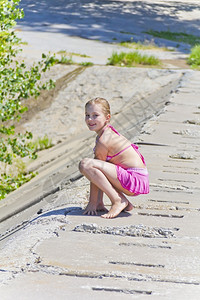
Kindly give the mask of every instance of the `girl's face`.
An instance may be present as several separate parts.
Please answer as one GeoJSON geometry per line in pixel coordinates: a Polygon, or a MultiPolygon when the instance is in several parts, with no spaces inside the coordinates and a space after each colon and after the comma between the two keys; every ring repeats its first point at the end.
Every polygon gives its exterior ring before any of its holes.
{"type": "Polygon", "coordinates": [[[100,133],[104,126],[108,123],[110,119],[110,115],[108,114],[106,117],[102,110],[102,108],[100,104],[90,104],[86,106],[85,115],[85,121],[89,129],[89,130],[94,131],[97,133],[100,133]]]}

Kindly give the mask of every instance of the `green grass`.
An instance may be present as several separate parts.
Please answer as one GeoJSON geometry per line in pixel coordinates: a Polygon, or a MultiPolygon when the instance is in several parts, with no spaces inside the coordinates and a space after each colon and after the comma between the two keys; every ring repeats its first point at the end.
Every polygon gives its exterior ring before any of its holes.
{"type": "MultiPolygon", "coordinates": [[[[130,40],[120,42],[119,44],[122,46],[132,49],[134,49],[139,50],[137,49],[145,50],[152,49],[156,50],[157,49],[165,51],[174,51],[173,49],[169,49],[165,47],[160,47],[155,44],[154,41],[144,40],[146,41],[140,42],[134,42],[134,37],[131,37],[130,40]]],[[[121,33],[130,35],[134,35],[134,33],[122,31],[119,32],[121,33]]]]}
{"type": "Polygon", "coordinates": [[[69,57],[69,58],[65,56],[61,56],[61,59],[57,59],[57,61],[56,59],[57,63],[62,64],[66,64],[71,65],[69,64],[74,64],[74,60],[73,62],[72,57],[69,57]]]}
{"type": "Polygon", "coordinates": [[[135,35],[135,33],[124,31],[120,31],[120,33],[125,34],[131,35],[129,34],[134,35],[135,35]]]}
{"type": "Polygon", "coordinates": [[[64,56],[76,56],[89,58],[91,57],[85,54],[81,54],[73,52],[68,52],[64,50],[60,50],[60,51],[56,53],[63,55],[64,56]]]}
{"type": "Polygon", "coordinates": [[[155,37],[161,38],[177,42],[181,42],[186,43],[192,46],[196,46],[195,45],[200,43],[200,37],[191,34],[183,33],[185,32],[180,32],[162,31],[158,31],[150,30],[146,32],[143,33],[146,33],[155,37]]]}
{"type": "Polygon", "coordinates": [[[129,41],[124,41],[119,44],[122,46],[130,49],[141,50],[151,50],[149,49],[157,50],[170,51],[174,51],[172,50],[167,49],[169,48],[163,47],[159,47],[157,46],[152,42],[147,41],[143,43],[141,42],[134,42],[131,40],[129,41]]]}
{"type": "Polygon", "coordinates": [[[108,61],[107,65],[124,66],[129,67],[133,67],[138,65],[142,65],[155,66],[161,65],[161,63],[159,59],[153,56],[141,55],[137,51],[133,52],[129,52],[129,53],[122,52],[118,54],[117,52],[113,52],[112,56],[108,59],[108,61]]]}
{"type": "Polygon", "coordinates": [[[136,49],[136,50],[140,49],[142,50],[151,49],[155,48],[155,45],[145,44],[147,45],[140,43],[142,42],[134,42],[130,40],[131,41],[126,41],[120,42],[120,45],[127,48],[132,49],[136,49]]]}
{"type": "MultiPolygon", "coordinates": [[[[66,52],[65,50],[61,50],[58,52],[57,53],[61,55],[61,58],[57,58],[56,61],[56,63],[61,64],[65,64],[69,65],[74,64],[76,65],[77,64],[74,60],[73,62],[72,56],[77,56],[86,58],[90,58],[91,57],[84,54],[80,54],[71,52],[66,52]]],[[[86,66],[91,66],[94,64],[90,62],[82,62],[80,63],[79,64],[79,65],[86,66]]]]}
{"type": "Polygon", "coordinates": [[[46,149],[47,149],[53,146],[52,139],[48,138],[48,137],[46,134],[45,136],[41,138],[37,138],[35,141],[31,142],[30,143],[30,147],[36,151],[40,151],[46,149]]]}
{"type": "Polygon", "coordinates": [[[81,62],[80,65],[83,66],[87,66],[85,67],[89,66],[93,66],[93,63],[91,62],[81,62]]]}
{"type": "Polygon", "coordinates": [[[200,69],[200,45],[197,45],[191,49],[191,53],[187,61],[189,65],[190,65],[194,68],[196,68],[200,69]]]}

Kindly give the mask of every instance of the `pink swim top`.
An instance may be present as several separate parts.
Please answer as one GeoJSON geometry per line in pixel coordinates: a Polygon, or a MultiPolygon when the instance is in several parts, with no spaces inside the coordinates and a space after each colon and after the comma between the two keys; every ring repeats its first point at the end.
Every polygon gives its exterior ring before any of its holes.
{"type": "MultiPolygon", "coordinates": [[[[106,161],[110,161],[113,157],[115,157],[120,154],[126,150],[131,147],[135,148],[134,149],[138,154],[142,160],[142,161],[144,164],[145,166],[146,164],[144,158],[138,150],[138,146],[137,146],[134,144],[130,144],[130,145],[126,147],[117,153],[112,156],[107,156],[106,161]]],[[[112,126],[109,124],[105,127],[104,131],[107,127],[110,127],[116,134],[120,136],[119,132],[112,126]]]]}

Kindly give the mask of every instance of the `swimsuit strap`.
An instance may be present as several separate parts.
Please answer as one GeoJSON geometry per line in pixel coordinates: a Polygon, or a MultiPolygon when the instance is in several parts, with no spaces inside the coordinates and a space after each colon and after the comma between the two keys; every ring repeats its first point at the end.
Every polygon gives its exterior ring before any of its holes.
{"type": "Polygon", "coordinates": [[[119,132],[111,125],[109,123],[107,126],[111,128],[116,134],[120,136],[119,132]]]}
{"type": "MultiPolygon", "coordinates": [[[[112,126],[112,125],[108,124],[103,128],[101,135],[103,134],[107,127],[108,128],[109,127],[110,128],[118,135],[120,136],[119,132],[112,126]]],[[[99,140],[100,136],[97,135],[96,140],[96,142],[99,140]]],[[[96,144],[95,142],[95,147],[93,148],[93,152],[95,152],[96,144]]]]}
{"type": "Polygon", "coordinates": [[[120,154],[133,145],[130,145],[128,146],[117,153],[112,156],[107,156],[107,160],[106,158],[107,161],[112,159],[114,157],[120,154]]]}

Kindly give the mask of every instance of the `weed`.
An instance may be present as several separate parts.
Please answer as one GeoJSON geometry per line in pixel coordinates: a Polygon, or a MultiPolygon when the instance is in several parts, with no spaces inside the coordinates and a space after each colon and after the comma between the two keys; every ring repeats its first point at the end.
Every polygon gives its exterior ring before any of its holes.
{"type": "Polygon", "coordinates": [[[30,143],[29,146],[36,151],[40,151],[46,149],[47,149],[53,146],[52,141],[52,139],[49,139],[47,135],[44,136],[44,137],[36,139],[35,141],[30,143]]]}
{"type": "Polygon", "coordinates": [[[190,65],[194,68],[199,68],[200,70],[200,45],[197,45],[191,49],[191,53],[187,61],[189,65],[190,65]]]}
{"type": "Polygon", "coordinates": [[[72,57],[68,58],[65,56],[61,56],[61,57],[60,61],[59,59],[57,59],[57,63],[64,64],[74,64],[73,59],[72,61],[72,57]]]}
{"type": "Polygon", "coordinates": [[[85,54],[81,54],[73,52],[68,52],[64,50],[60,50],[60,51],[56,53],[63,55],[64,56],[71,56],[69,57],[74,56],[76,56],[89,58],[91,57],[85,54]]]}
{"type": "Polygon", "coordinates": [[[80,65],[85,66],[93,66],[93,63],[91,62],[81,62],[80,65]]]}
{"type": "Polygon", "coordinates": [[[147,50],[151,49],[158,50],[169,51],[174,51],[172,50],[167,49],[169,48],[164,47],[160,47],[156,46],[154,42],[150,41],[152,42],[147,41],[143,43],[141,42],[134,42],[131,40],[129,41],[124,41],[119,44],[122,46],[130,49],[141,50],[147,50]]]}
{"type": "Polygon", "coordinates": [[[151,35],[153,35],[152,36],[161,38],[178,42],[181,42],[186,43],[192,46],[196,46],[195,45],[200,43],[200,37],[191,34],[183,33],[185,32],[180,32],[162,31],[158,31],[150,30],[146,32],[143,32],[151,35]]]}
{"type": "Polygon", "coordinates": [[[159,59],[153,56],[142,55],[136,51],[134,52],[130,52],[128,53],[122,52],[118,54],[117,52],[113,52],[112,56],[108,59],[108,61],[107,65],[112,65],[123,66],[132,67],[138,65],[160,65],[161,63],[159,59]]]}
{"type": "Polygon", "coordinates": [[[125,31],[120,31],[120,33],[125,34],[131,35],[129,34],[134,35],[134,33],[125,31]]]}
{"type": "Polygon", "coordinates": [[[22,159],[18,158],[14,158],[13,161],[13,165],[11,169],[13,170],[14,169],[16,174],[12,174],[13,176],[17,174],[24,174],[26,171],[26,165],[24,161],[22,159]]]}

